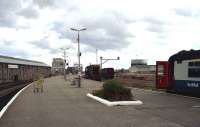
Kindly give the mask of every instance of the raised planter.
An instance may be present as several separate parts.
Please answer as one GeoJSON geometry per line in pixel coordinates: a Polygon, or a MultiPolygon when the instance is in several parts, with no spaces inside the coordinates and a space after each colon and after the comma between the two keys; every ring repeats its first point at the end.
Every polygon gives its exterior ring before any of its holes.
{"type": "Polygon", "coordinates": [[[139,100],[135,101],[111,101],[113,102],[104,99],[97,96],[91,95],[93,94],[88,93],[87,95],[88,97],[100,102],[101,103],[102,103],[108,106],[124,105],[139,105],[143,104],[143,102],[139,100]]]}

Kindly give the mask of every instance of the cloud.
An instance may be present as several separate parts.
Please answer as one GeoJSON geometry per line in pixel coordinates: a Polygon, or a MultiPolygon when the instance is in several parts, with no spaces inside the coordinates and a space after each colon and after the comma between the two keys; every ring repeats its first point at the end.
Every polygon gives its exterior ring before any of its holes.
{"type": "Polygon", "coordinates": [[[37,7],[33,5],[31,0],[12,0],[0,0],[0,27],[5,27],[16,28],[17,26],[17,22],[20,16],[22,16],[28,19],[33,18],[38,18],[39,14],[37,7]]]}
{"type": "MultiPolygon", "coordinates": [[[[135,54],[143,54],[138,56],[138,58],[147,58],[154,62],[161,59],[165,60],[172,54],[184,49],[198,47],[199,38],[198,33],[200,32],[199,25],[199,4],[193,2],[193,0],[186,2],[164,2],[164,4],[158,0],[154,0],[144,5],[145,0],[139,1],[125,1],[103,0],[87,0],[83,1],[79,0],[75,0],[71,1],[67,0],[0,0],[0,53],[13,56],[30,57],[30,59],[38,59],[50,62],[52,57],[61,57],[61,52],[59,49],[62,47],[71,47],[69,51],[71,56],[74,56],[72,62],[77,62],[77,32],[71,31],[70,27],[81,28],[86,27],[87,31],[80,32],[80,40],[83,56],[89,55],[83,59],[89,59],[82,64],[88,64],[85,62],[95,61],[95,49],[99,49],[99,55],[111,58],[117,56],[121,56],[125,59],[119,61],[119,67],[129,67],[131,58],[135,58],[135,54]],[[158,51],[160,55],[157,55],[158,51]]],[[[116,66],[115,62],[112,66],[116,66]]]]}
{"type": "Polygon", "coordinates": [[[16,21],[14,20],[16,19],[14,15],[1,15],[0,13],[0,26],[5,27],[11,27],[15,26],[16,21]]]}
{"type": "Polygon", "coordinates": [[[59,49],[53,48],[50,46],[49,42],[47,37],[45,38],[44,38],[40,40],[32,42],[29,42],[36,47],[37,50],[38,48],[44,50],[48,50],[50,54],[55,54],[60,52],[59,49]]]}
{"type": "Polygon", "coordinates": [[[161,33],[165,32],[165,28],[166,24],[163,20],[162,22],[161,20],[154,17],[146,17],[141,20],[148,23],[148,25],[147,30],[151,32],[160,33],[161,33]]]}
{"type": "MultiPolygon", "coordinates": [[[[84,17],[77,21],[78,26],[82,26],[87,28],[87,30],[80,33],[80,39],[81,43],[83,43],[94,48],[97,48],[101,50],[114,49],[121,49],[128,46],[130,42],[126,39],[131,38],[135,36],[129,32],[128,29],[128,24],[131,22],[126,17],[116,12],[110,11],[106,11],[98,15],[90,17],[84,17]]],[[[61,38],[65,38],[63,37],[69,38],[72,42],[76,42],[77,37],[77,33],[73,31],[68,30],[64,29],[67,27],[64,27],[64,23],[60,22],[55,22],[53,28],[51,28],[61,34],[61,38]]]]}
{"type": "Polygon", "coordinates": [[[8,0],[0,0],[0,26],[7,27],[13,27],[15,25],[17,18],[17,17],[15,13],[17,11],[21,8],[21,4],[20,0],[16,0],[12,1],[8,0]]]}
{"type": "Polygon", "coordinates": [[[22,50],[16,48],[16,47],[12,44],[16,42],[10,41],[0,41],[0,48],[1,46],[0,54],[3,55],[8,56],[12,56],[24,58],[28,58],[30,54],[29,54],[26,52],[22,50]]]}
{"type": "Polygon", "coordinates": [[[24,17],[29,19],[30,18],[38,18],[39,14],[37,9],[35,8],[33,7],[35,6],[28,6],[28,7],[21,9],[17,14],[24,17]]]}
{"type": "Polygon", "coordinates": [[[63,0],[58,0],[60,1],[56,0],[33,0],[33,4],[34,4],[38,6],[43,9],[44,8],[49,7],[53,7],[57,8],[63,5],[67,5],[63,3],[65,3],[65,1],[63,0]]]}
{"type": "Polygon", "coordinates": [[[47,40],[43,39],[42,39],[38,41],[31,42],[31,44],[37,47],[37,48],[46,49],[51,49],[51,48],[47,40]]]}
{"type": "Polygon", "coordinates": [[[176,10],[175,8],[175,13],[178,15],[188,17],[193,17],[194,15],[191,9],[187,8],[177,8],[176,10]]]}
{"type": "Polygon", "coordinates": [[[52,33],[51,33],[48,35],[44,36],[44,38],[34,41],[30,42],[30,44],[34,46],[37,49],[45,50],[49,52],[51,54],[57,54],[61,52],[61,48],[65,48],[65,47],[70,49],[73,50],[74,50],[74,49],[73,45],[69,44],[72,42],[68,42],[70,41],[65,39],[61,39],[60,40],[59,35],[55,35],[53,31],[52,33]]]}
{"type": "Polygon", "coordinates": [[[14,44],[14,42],[12,41],[1,40],[0,43],[0,44],[10,46],[14,44]]]}
{"type": "Polygon", "coordinates": [[[54,1],[56,0],[33,0],[33,3],[38,5],[39,7],[43,8],[48,6],[52,6],[56,3],[54,1]]]}
{"type": "Polygon", "coordinates": [[[166,24],[162,21],[154,17],[147,17],[143,18],[143,20],[151,24],[163,25],[166,24]]]}

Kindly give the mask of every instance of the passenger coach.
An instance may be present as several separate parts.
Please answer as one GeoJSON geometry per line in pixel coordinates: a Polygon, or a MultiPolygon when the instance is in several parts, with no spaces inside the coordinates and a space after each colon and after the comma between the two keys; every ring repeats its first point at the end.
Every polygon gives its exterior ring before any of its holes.
{"type": "Polygon", "coordinates": [[[104,80],[113,79],[114,77],[114,68],[104,68],[100,69],[100,65],[90,65],[86,67],[85,70],[85,78],[99,81],[104,80]]]}

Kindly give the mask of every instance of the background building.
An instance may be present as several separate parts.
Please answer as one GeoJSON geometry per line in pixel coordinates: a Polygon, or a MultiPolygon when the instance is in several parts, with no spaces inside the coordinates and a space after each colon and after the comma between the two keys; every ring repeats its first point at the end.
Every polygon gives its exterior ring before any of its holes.
{"type": "Polygon", "coordinates": [[[156,66],[154,65],[148,65],[146,60],[142,59],[132,59],[131,62],[131,67],[129,68],[129,72],[140,73],[146,73],[155,72],[156,68],[156,66]]]}
{"type": "MultiPolygon", "coordinates": [[[[78,72],[78,69],[79,65],[76,63],[74,63],[74,66],[78,72]]],[[[80,68],[81,72],[83,71],[83,66],[84,65],[80,64],[80,68]]]]}
{"type": "Polygon", "coordinates": [[[66,73],[69,74],[69,73],[73,74],[77,74],[78,72],[77,67],[76,69],[73,65],[72,67],[68,67],[66,73]]]}
{"type": "MultiPolygon", "coordinates": [[[[77,63],[74,63],[74,65],[70,67],[68,67],[66,72],[68,73],[77,74],[78,74],[78,67],[79,67],[77,63]]],[[[84,65],[80,64],[80,69],[82,73],[83,70],[83,66],[84,65]]]]}
{"type": "Polygon", "coordinates": [[[64,59],[60,58],[54,58],[52,64],[52,74],[55,75],[60,75],[64,74],[64,59]]]}

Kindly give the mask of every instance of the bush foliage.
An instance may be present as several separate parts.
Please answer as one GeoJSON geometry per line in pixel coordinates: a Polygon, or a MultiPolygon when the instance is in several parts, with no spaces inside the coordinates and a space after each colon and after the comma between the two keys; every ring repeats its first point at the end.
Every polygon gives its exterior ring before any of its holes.
{"type": "Polygon", "coordinates": [[[128,100],[132,100],[133,98],[131,91],[131,89],[125,87],[115,80],[107,80],[103,85],[103,89],[97,91],[96,90],[94,94],[97,96],[102,97],[102,98],[107,99],[111,101],[117,101],[128,100]]]}

